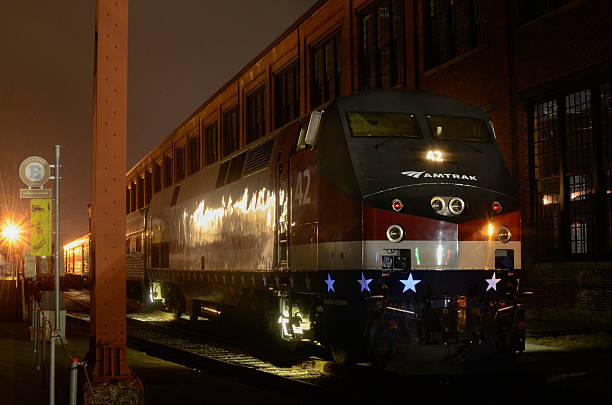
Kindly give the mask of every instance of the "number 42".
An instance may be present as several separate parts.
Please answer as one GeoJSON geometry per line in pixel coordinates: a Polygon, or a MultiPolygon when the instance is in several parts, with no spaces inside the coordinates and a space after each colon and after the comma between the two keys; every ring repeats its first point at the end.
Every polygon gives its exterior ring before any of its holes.
{"type": "Polygon", "coordinates": [[[311,200],[309,195],[310,181],[311,175],[310,177],[310,172],[307,168],[306,170],[298,172],[296,183],[295,195],[294,197],[297,201],[299,206],[310,204],[311,200]],[[305,182],[304,187],[302,187],[302,182],[305,182]]]}

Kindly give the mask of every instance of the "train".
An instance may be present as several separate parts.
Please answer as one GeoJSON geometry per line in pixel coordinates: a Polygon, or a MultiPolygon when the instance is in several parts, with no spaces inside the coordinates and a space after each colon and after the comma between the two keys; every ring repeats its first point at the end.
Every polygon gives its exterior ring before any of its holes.
{"type": "MultiPolygon", "coordinates": [[[[63,247],[63,261],[64,273],[63,282],[64,288],[83,290],[89,290],[91,286],[91,270],[92,264],[91,260],[92,242],[91,234],[87,233],[67,243],[63,247]]],[[[142,248],[142,229],[131,230],[129,221],[126,227],[126,291],[127,297],[136,301],[142,301],[143,296],[144,274],[144,254],[142,248]]]]}
{"type": "Polygon", "coordinates": [[[223,317],[247,324],[265,325],[283,342],[316,342],[330,348],[336,360],[357,359],[387,359],[404,352],[421,353],[449,362],[467,360],[476,354],[512,358],[525,350],[525,307],[518,301],[521,264],[521,230],[519,204],[512,181],[497,144],[493,126],[482,109],[446,96],[414,90],[389,89],[365,92],[339,97],[309,115],[302,116],[224,158],[153,194],[148,205],[127,215],[127,253],[140,257],[142,284],[146,300],[188,317],[223,317]]]}

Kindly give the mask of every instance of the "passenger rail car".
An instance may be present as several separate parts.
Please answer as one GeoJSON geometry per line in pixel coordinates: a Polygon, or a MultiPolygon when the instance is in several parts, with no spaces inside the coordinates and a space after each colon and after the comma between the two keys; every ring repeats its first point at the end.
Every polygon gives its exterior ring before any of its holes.
{"type": "Polygon", "coordinates": [[[178,313],[185,312],[192,317],[234,314],[244,321],[266,320],[284,340],[315,340],[331,347],[336,353],[357,352],[384,358],[401,350],[439,349],[442,357],[464,358],[478,346],[492,349],[490,353],[514,354],[524,350],[524,309],[517,301],[521,263],[520,216],[513,183],[498,148],[492,126],[482,110],[444,96],[407,90],[382,90],[338,98],[308,118],[295,121],[222,160],[155,194],[145,214],[145,273],[151,301],[162,301],[178,313]]]}
{"type": "Polygon", "coordinates": [[[83,289],[89,289],[90,263],[90,235],[89,233],[68,243],[63,248],[63,259],[65,278],[64,283],[68,288],[83,289]]]}
{"type": "MultiPolygon", "coordinates": [[[[142,210],[127,215],[126,228],[126,284],[127,298],[132,298],[141,301],[143,294],[144,255],[143,250],[144,211],[142,210]]],[[[91,257],[93,245],[91,235],[89,233],[68,243],[63,247],[64,269],[65,272],[64,283],[67,288],[80,289],[89,289],[90,287],[92,266],[91,257]]]]}

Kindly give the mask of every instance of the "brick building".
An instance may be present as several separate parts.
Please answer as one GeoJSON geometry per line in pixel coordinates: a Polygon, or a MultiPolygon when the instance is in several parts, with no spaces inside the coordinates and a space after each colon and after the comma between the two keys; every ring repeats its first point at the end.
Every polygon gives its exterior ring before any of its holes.
{"type": "Polygon", "coordinates": [[[498,142],[519,192],[522,211],[523,259],[523,287],[535,294],[525,298],[532,318],[541,317],[582,321],[581,326],[604,326],[612,322],[612,23],[612,1],[602,0],[322,0],[208,100],[127,174],[126,211],[130,213],[147,205],[154,193],[225,157],[262,136],[339,95],[373,88],[402,87],[441,93],[481,106],[489,115],[495,127],[498,142]]]}

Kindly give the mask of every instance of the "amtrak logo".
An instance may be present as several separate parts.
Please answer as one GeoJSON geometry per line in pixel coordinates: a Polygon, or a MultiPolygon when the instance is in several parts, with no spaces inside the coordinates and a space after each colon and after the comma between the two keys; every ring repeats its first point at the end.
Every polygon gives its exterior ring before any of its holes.
{"type": "Polygon", "coordinates": [[[410,177],[418,179],[419,178],[428,178],[449,179],[453,179],[473,181],[478,181],[476,176],[462,174],[450,173],[431,173],[424,171],[405,171],[400,174],[410,177]]]}

